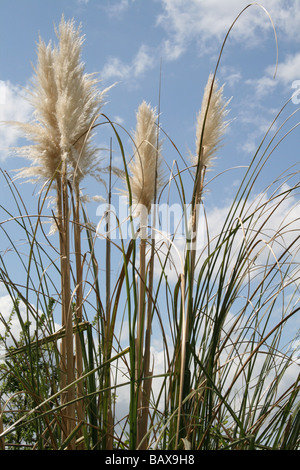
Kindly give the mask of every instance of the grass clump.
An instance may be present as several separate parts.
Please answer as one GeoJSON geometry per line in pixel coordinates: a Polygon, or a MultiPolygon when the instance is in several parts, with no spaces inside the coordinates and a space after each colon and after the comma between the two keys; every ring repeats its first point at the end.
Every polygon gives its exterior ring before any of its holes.
{"type": "MultiPolygon", "coordinates": [[[[176,157],[168,177],[160,135],[163,131],[157,111],[144,101],[138,109],[136,131],[132,134],[133,156],[128,159],[121,136],[124,131],[101,112],[106,91],[98,91],[99,84],[94,76],[85,74],[81,58],[83,38],[73,22],[63,18],[57,32],[59,45],[39,43],[35,79],[29,97],[35,113],[33,123],[12,123],[23,131],[31,144],[18,150],[32,165],[19,171],[17,177],[31,179],[42,185],[34,215],[29,213],[16,182],[5,171],[1,174],[14,203],[14,213],[1,204],[1,233],[9,248],[0,252],[0,283],[5,289],[9,315],[1,313],[0,418],[0,449],[79,450],[145,449],[186,450],[299,450],[299,363],[295,345],[284,345],[285,332],[299,313],[299,217],[295,216],[299,193],[298,171],[289,169],[258,195],[254,197],[255,184],[278,145],[284,143],[280,133],[289,118],[271,134],[285,107],[279,112],[244,173],[243,179],[229,208],[221,222],[206,212],[203,195],[208,184],[207,178],[227,127],[228,101],[216,78],[219,62],[214,73],[209,76],[196,124],[196,153],[191,157],[192,169],[180,165],[176,157]],[[82,197],[82,181],[94,175],[105,183],[108,193],[103,217],[104,231],[93,225],[82,197]],[[179,200],[180,218],[184,227],[184,238],[178,238],[177,228],[167,232],[160,214],[155,212],[166,193],[179,200]],[[112,178],[119,175],[128,201],[128,217],[122,221],[112,207],[112,178]],[[104,124],[111,130],[109,167],[105,169],[93,143],[93,136],[104,124]],[[122,157],[123,168],[112,169],[112,144],[122,157]],[[128,237],[114,237],[115,231],[123,232],[125,226],[128,237]],[[52,221],[51,235],[45,231],[45,221],[52,221]],[[45,204],[54,199],[54,211],[45,204]],[[160,343],[160,356],[152,345],[160,343]],[[282,219],[276,228],[272,221],[282,219]],[[11,270],[11,259],[18,270],[11,270]]],[[[165,134],[175,153],[180,156],[174,141],[165,134]]],[[[286,131],[285,138],[299,124],[286,131]]]]}

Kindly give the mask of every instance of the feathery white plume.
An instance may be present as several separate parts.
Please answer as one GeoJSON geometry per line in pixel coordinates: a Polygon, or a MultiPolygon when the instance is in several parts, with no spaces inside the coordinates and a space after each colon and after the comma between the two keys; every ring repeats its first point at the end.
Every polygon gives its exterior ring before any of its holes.
{"type": "Polygon", "coordinates": [[[204,92],[201,109],[197,117],[196,144],[196,155],[192,157],[194,166],[198,164],[199,154],[201,159],[200,165],[207,168],[211,167],[214,158],[217,151],[220,146],[221,140],[229,123],[225,119],[228,113],[227,107],[230,101],[225,102],[223,96],[223,91],[224,85],[219,88],[216,79],[213,84],[213,75],[210,73],[204,92]],[[200,152],[200,145],[202,148],[202,152],[200,152]]]}
{"type": "Polygon", "coordinates": [[[34,123],[15,123],[33,144],[17,149],[19,154],[26,157],[32,162],[32,166],[19,171],[18,176],[44,180],[54,177],[55,171],[59,170],[60,163],[65,160],[67,164],[69,178],[79,181],[87,174],[92,174],[99,163],[96,149],[91,142],[92,137],[91,128],[103,104],[103,97],[107,89],[100,92],[97,88],[98,81],[93,74],[84,74],[84,65],[81,61],[81,54],[84,37],[80,35],[80,28],[75,28],[74,20],[65,21],[63,16],[57,32],[59,45],[52,47],[51,40],[47,46],[40,38],[38,45],[37,55],[38,59],[33,84],[28,98],[34,109],[34,123]]]}
{"type": "Polygon", "coordinates": [[[137,116],[137,123],[134,136],[135,150],[135,156],[129,164],[129,168],[131,173],[130,180],[130,185],[132,193],[132,198],[133,202],[137,207],[142,206],[149,212],[155,196],[155,191],[159,189],[162,183],[161,166],[161,145],[158,141],[157,111],[144,101],[143,101],[138,109],[137,116]]]}

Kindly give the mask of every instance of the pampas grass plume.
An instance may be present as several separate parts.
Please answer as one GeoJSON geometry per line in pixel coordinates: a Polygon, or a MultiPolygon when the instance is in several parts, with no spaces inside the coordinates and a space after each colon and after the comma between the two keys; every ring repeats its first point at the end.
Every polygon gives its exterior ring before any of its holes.
{"type": "Polygon", "coordinates": [[[74,20],[66,21],[63,16],[56,32],[59,44],[52,47],[51,40],[47,46],[40,37],[37,52],[37,64],[31,89],[28,98],[34,110],[34,121],[30,123],[15,123],[25,134],[31,145],[17,149],[18,153],[31,161],[31,167],[20,170],[18,176],[38,180],[51,179],[60,166],[62,161],[66,161],[68,168],[68,178],[80,181],[86,174],[93,174],[97,165],[97,151],[91,141],[92,137],[91,128],[103,104],[103,98],[106,90],[100,92],[97,88],[98,81],[93,74],[84,74],[84,65],[81,60],[82,45],[85,38],[80,33],[80,28],[75,28],[74,20]]]}
{"type": "Polygon", "coordinates": [[[197,166],[199,158],[200,158],[199,166],[207,168],[211,167],[217,151],[221,145],[221,141],[229,122],[225,120],[228,113],[227,107],[230,101],[224,101],[223,92],[224,85],[219,88],[217,81],[213,79],[213,74],[210,74],[205,88],[202,103],[202,105],[197,117],[196,140],[196,155],[192,157],[193,164],[197,166]]]}
{"type": "Polygon", "coordinates": [[[161,166],[161,146],[158,140],[157,111],[144,101],[143,101],[138,109],[137,116],[137,123],[134,136],[135,150],[135,156],[129,164],[129,168],[131,173],[130,182],[133,204],[138,207],[143,206],[149,212],[155,196],[155,191],[162,185],[161,166]]]}

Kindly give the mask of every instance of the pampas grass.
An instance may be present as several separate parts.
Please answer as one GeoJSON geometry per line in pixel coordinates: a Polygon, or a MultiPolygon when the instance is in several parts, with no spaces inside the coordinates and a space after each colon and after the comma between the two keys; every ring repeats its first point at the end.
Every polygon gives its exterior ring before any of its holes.
{"type": "Polygon", "coordinates": [[[176,448],[178,445],[180,432],[182,403],[185,398],[184,394],[186,390],[190,390],[190,385],[187,378],[188,377],[187,370],[189,366],[189,353],[187,353],[189,346],[189,330],[192,326],[193,322],[193,293],[195,281],[195,271],[197,244],[197,235],[199,227],[199,218],[200,206],[203,190],[206,170],[211,167],[217,152],[220,147],[222,139],[228,124],[225,119],[228,113],[227,107],[230,101],[225,102],[223,95],[224,86],[219,88],[214,76],[210,74],[205,88],[201,108],[198,114],[196,126],[196,154],[191,158],[196,169],[195,174],[193,198],[191,204],[192,209],[189,224],[188,244],[189,244],[188,254],[186,261],[188,264],[188,280],[182,272],[180,284],[182,295],[182,330],[180,364],[180,376],[179,395],[178,414],[176,436],[176,448]],[[186,282],[188,287],[187,300],[187,307],[186,300],[185,288],[186,282]]]}
{"type": "Polygon", "coordinates": [[[190,224],[191,228],[191,250],[195,250],[196,243],[199,206],[203,190],[204,180],[206,171],[211,167],[218,151],[221,145],[224,134],[230,122],[225,120],[228,114],[228,105],[230,100],[225,101],[223,95],[224,85],[220,88],[214,75],[210,74],[205,88],[201,108],[197,116],[196,129],[196,153],[191,157],[193,165],[196,169],[193,199],[192,204],[193,208],[192,215],[192,219],[190,224]]]}
{"type": "Polygon", "coordinates": [[[217,151],[220,149],[222,139],[229,124],[226,120],[228,113],[228,106],[230,100],[225,101],[223,96],[224,86],[219,87],[218,82],[212,73],[209,76],[204,92],[201,108],[197,116],[196,131],[196,152],[192,159],[194,165],[207,168],[211,167],[216,156],[217,151]]]}
{"type": "MultiPolygon", "coordinates": [[[[148,217],[151,207],[154,202],[158,191],[162,186],[163,182],[161,148],[161,143],[159,139],[158,116],[155,109],[143,101],[138,109],[136,118],[137,122],[135,132],[133,136],[134,148],[134,156],[128,165],[130,173],[129,181],[130,191],[134,213],[139,216],[140,224],[140,233],[139,300],[137,326],[136,349],[136,370],[137,378],[140,382],[137,392],[140,397],[138,405],[139,410],[138,415],[137,440],[137,444],[142,450],[148,444],[144,438],[147,429],[148,409],[150,397],[146,390],[150,390],[150,382],[149,377],[146,382],[141,382],[143,375],[147,377],[150,373],[148,364],[150,352],[150,336],[149,325],[146,325],[146,257],[146,249],[148,226],[148,217]],[[147,332],[144,352],[144,335],[145,327],[147,332]]],[[[152,275],[150,272],[150,279],[152,275]]]]}
{"type": "MultiPolygon", "coordinates": [[[[29,98],[35,112],[33,123],[18,125],[30,142],[17,153],[28,158],[31,166],[18,171],[17,176],[43,184],[33,216],[28,210],[16,180],[0,172],[15,207],[10,210],[2,203],[0,227],[2,238],[9,248],[0,252],[0,283],[6,290],[11,312],[6,318],[0,311],[0,319],[3,330],[0,343],[6,350],[0,365],[0,448],[55,450],[184,450],[299,450],[299,377],[295,352],[283,345],[284,332],[299,312],[299,232],[296,211],[300,188],[297,168],[289,169],[272,182],[257,198],[253,197],[254,184],[277,148],[288,134],[296,131],[299,123],[284,131],[295,113],[271,130],[282,117],[286,104],[277,115],[245,171],[243,179],[221,224],[207,214],[203,219],[205,238],[201,250],[197,250],[198,211],[205,205],[206,170],[214,167],[228,124],[228,100],[224,99],[225,87],[218,84],[217,75],[220,56],[214,73],[208,77],[196,126],[196,149],[191,159],[195,172],[179,165],[180,151],[165,131],[173,163],[167,186],[162,186],[167,161],[162,159],[160,112],[145,101],[138,107],[136,128],[130,136],[133,143],[133,156],[127,155],[121,133],[130,134],[101,112],[106,91],[99,91],[96,76],[85,74],[81,56],[83,37],[74,22],[63,19],[56,31],[59,45],[38,43],[38,61],[29,98]],[[124,221],[109,207],[106,211],[107,233],[95,228],[81,197],[81,186],[86,175],[99,177],[100,159],[92,137],[103,129],[102,123],[111,130],[108,205],[113,201],[112,154],[120,154],[124,166],[115,175],[123,177],[129,201],[129,240],[113,238],[113,225],[121,228],[124,221]],[[176,232],[166,234],[162,224],[150,225],[151,204],[164,200],[166,187],[168,204],[178,197],[183,210],[188,200],[192,210],[186,236],[177,243],[176,232]],[[43,221],[50,219],[57,225],[57,235],[52,237],[45,233],[43,221]],[[46,202],[53,189],[57,212],[47,212],[46,202]],[[274,229],[273,218],[282,216],[281,224],[274,229]],[[17,338],[13,324],[19,325],[21,333],[17,338]],[[160,234],[160,238],[149,237],[149,231],[160,234]],[[184,179],[189,172],[193,184],[184,179]]],[[[169,154],[164,143],[164,157],[169,154]]]]}
{"type": "Polygon", "coordinates": [[[130,173],[130,186],[132,197],[133,211],[139,213],[144,209],[147,214],[151,210],[151,205],[154,201],[155,195],[162,185],[163,181],[161,166],[162,162],[161,157],[161,143],[158,144],[158,116],[155,109],[143,101],[138,109],[136,119],[137,120],[136,129],[133,136],[134,146],[134,158],[129,162],[128,166],[130,173]]]}
{"type": "MultiPolygon", "coordinates": [[[[82,47],[84,39],[80,32],[80,27],[76,30],[74,20],[66,21],[63,16],[56,32],[59,45],[52,46],[51,40],[47,47],[40,37],[37,53],[38,59],[33,83],[28,98],[34,110],[35,121],[31,123],[14,123],[33,144],[19,149],[18,153],[31,161],[32,165],[19,171],[17,177],[38,181],[54,183],[56,192],[56,205],[57,209],[55,223],[59,232],[61,259],[62,307],[62,324],[66,329],[66,337],[62,339],[62,377],[61,388],[74,382],[73,322],[71,305],[70,240],[70,229],[69,184],[75,197],[74,222],[74,235],[76,256],[77,298],[76,318],[79,324],[82,320],[82,287],[80,227],[80,183],[86,175],[95,175],[99,172],[100,162],[98,152],[92,141],[92,129],[101,109],[105,92],[98,89],[99,82],[94,75],[84,73],[84,65],[81,59],[82,47]]],[[[67,408],[66,429],[65,437],[70,434],[76,422],[74,403],[67,408]]],[[[82,375],[82,360],[80,341],[77,334],[76,345],[76,364],[78,376],[82,375]]],[[[74,402],[75,391],[72,386],[67,393],[66,402],[74,402]]],[[[84,419],[81,408],[82,402],[78,402],[78,412],[79,420],[84,419]]],[[[80,382],[78,396],[83,395],[80,382]]]]}

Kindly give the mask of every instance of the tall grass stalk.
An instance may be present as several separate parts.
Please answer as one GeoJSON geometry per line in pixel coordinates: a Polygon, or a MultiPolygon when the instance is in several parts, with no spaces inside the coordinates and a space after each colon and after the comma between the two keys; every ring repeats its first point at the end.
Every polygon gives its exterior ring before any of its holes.
{"type": "MultiPolygon", "coordinates": [[[[147,289],[146,276],[146,253],[148,234],[148,218],[152,203],[154,202],[157,191],[161,184],[162,178],[160,174],[161,159],[160,152],[160,145],[158,137],[158,117],[155,110],[150,107],[146,102],[142,102],[137,113],[137,123],[134,137],[135,153],[133,160],[129,164],[131,174],[129,182],[131,187],[132,200],[134,207],[134,211],[138,214],[140,222],[139,273],[139,299],[137,323],[136,352],[136,374],[138,382],[137,395],[139,396],[138,403],[138,411],[137,446],[143,449],[147,443],[143,438],[146,433],[148,415],[149,387],[151,387],[150,377],[147,375],[146,380],[142,382],[143,375],[150,374],[149,367],[150,341],[151,317],[151,303],[148,307],[148,315],[146,316],[147,309],[146,306],[147,289]],[[143,338],[146,330],[146,339],[143,338]]],[[[150,283],[152,282],[153,266],[150,273],[150,283]]]]}
{"type": "MultiPolygon", "coordinates": [[[[61,256],[61,281],[62,303],[62,324],[65,328],[66,334],[62,341],[62,389],[66,385],[72,384],[75,378],[74,374],[73,331],[73,315],[71,305],[71,290],[70,267],[70,237],[69,233],[70,221],[69,205],[68,186],[66,174],[66,165],[63,164],[61,183],[61,191],[59,191],[59,201],[61,201],[62,207],[61,213],[62,219],[59,225],[60,250],[61,256]]],[[[66,407],[66,428],[67,434],[63,436],[65,440],[73,430],[75,423],[75,408],[73,403],[75,395],[74,386],[67,389],[66,399],[62,398],[63,402],[72,403],[66,407]]]]}
{"type": "MultiPolygon", "coordinates": [[[[74,21],[66,22],[63,17],[57,31],[59,46],[52,47],[51,41],[47,47],[41,39],[38,45],[38,63],[35,73],[35,81],[30,96],[30,101],[34,108],[37,121],[32,124],[14,124],[22,129],[35,144],[21,149],[19,153],[28,157],[35,165],[18,173],[20,177],[30,176],[36,179],[47,178],[51,180],[55,174],[57,215],[56,222],[59,234],[61,261],[62,324],[66,329],[66,336],[62,339],[61,352],[62,373],[61,378],[61,387],[74,382],[73,318],[71,290],[70,255],[70,211],[69,188],[72,180],[75,199],[74,230],[76,269],[77,308],[76,313],[78,322],[82,321],[82,283],[79,209],[80,201],[79,185],[83,177],[94,170],[96,153],[90,142],[91,136],[90,130],[102,104],[102,94],[98,92],[95,86],[97,82],[93,76],[84,74],[84,68],[81,62],[81,50],[83,39],[80,35],[80,29],[75,29],[74,21]]],[[[66,435],[71,433],[76,423],[74,406],[75,388],[69,387],[65,401],[73,403],[66,408],[66,435]]],[[[76,365],[78,374],[82,374],[82,358],[80,340],[76,338],[76,365]]],[[[79,402],[78,417],[82,420],[81,402],[79,402]]],[[[83,394],[80,388],[79,395],[83,394]]]]}

